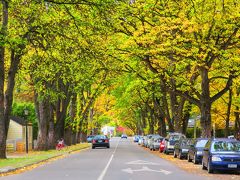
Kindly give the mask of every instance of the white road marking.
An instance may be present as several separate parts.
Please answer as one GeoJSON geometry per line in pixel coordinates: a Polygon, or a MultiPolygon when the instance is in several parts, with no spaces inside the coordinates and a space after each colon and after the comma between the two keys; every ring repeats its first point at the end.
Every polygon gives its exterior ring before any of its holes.
{"type": "Polygon", "coordinates": [[[121,170],[127,173],[132,174],[135,172],[147,171],[148,172],[155,172],[162,173],[166,175],[168,175],[172,173],[171,171],[164,170],[162,169],[158,170],[154,170],[149,168],[145,166],[143,166],[142,169],[138,169],[134,170],[130,168],[124,169],[121,170]]]}
{"type": "Polygon", "coordinates": [[[121,139],[119,139],[114,151],[111,156],[106,166],[100,175],[97,180],[103,180],[104,177],[108,169],[113,158],[119,144],[120,140],[121,139]]]}
{"type": "Polygon", "coordinates": [[[135,160],[137,161],[132,161],[125,164],[136,165],[160,165],[162,164],[156,163],[155,163],[147,161],[139,160],[135,160]]]}

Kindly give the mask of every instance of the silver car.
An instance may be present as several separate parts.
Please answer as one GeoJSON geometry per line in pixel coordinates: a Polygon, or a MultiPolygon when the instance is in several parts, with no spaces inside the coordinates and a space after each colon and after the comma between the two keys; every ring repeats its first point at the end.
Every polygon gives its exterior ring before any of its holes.
{"type": "Polygon", "coordinates": [[[155,135],[151,137],[153,138],[150,139],[149,145],[149,149],[154,151],[159,149],[160,145],[160,143],[163,139],[164,138],[159,135],[155,135]]]}

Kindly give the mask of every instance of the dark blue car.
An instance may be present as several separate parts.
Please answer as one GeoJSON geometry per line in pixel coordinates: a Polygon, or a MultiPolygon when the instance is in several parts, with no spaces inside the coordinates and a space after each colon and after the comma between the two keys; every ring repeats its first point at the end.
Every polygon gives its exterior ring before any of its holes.
{"type": "Polygon", "coordinates": [[[191,145],[190,146],[188,153],[187,160],[188,158],[188,162],[192,162],[191,161],[195,164],[201,163],[202,162],[203,150],[205,146],[208,141],[208,139],[200,138],[198,138],[193,140],[191,145]]]}
{"type": "Polygon", "coordinates": [[[229,170],[240,171],[240,141],[239,141],[232,139],[228,139],[226,138],[222,139],[218,138],[220,139],[212,139],[207,142],[203,152],[202,167],[202,169],[207,169],[210,174],[216,170],[229,170]]]}

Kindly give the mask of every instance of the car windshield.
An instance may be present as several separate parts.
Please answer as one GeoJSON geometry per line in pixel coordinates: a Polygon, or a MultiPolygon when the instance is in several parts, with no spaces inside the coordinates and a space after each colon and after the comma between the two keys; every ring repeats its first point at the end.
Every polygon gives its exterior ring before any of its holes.
{"type": "Polygon", "coordinates": [[[240,152],[240,142],[236,141],[218,141],[214,143],[213,146],[213,150],[216,151],[235,151],[240,152]]]}
{"type": "Polygon", "coordinates": [[[206,144],[208,140],[199,140],[198,142],[197,140],[196,147],[198,148],[205,147],[206,144]]]}
{"type": "Polygon", "coordinates": [[[180,139],[181,136],[177,135],[174,135],[170,136],[169,140],[171,141],[175,141],[180,139]]]}
{"type": "Polygon", "coordinates": [[[185,147],[189,147],[190,146],[190,142],[187,140],[183,140],[181,143],[182,146],[185,147]]]}
{"type": "Polygon", "coordinates": [[[104,139],[108,138],[104,135],[98,135],[93,138],[95,139],[104,139]]]}

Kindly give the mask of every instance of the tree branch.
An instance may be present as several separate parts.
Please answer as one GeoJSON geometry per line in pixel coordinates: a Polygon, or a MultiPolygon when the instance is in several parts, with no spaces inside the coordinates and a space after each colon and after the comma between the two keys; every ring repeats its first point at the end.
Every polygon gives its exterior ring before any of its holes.
{"type": "Polygon", "coordinates": [[[228,80],[224,89],[223,89],[212,97],[211,98],[210,102],[211,100],[211,104],[212,103],[218,99],[225,93],[229,90],[232,84],[232,79],[233,81],[234,76],[231,74],[228,79],[228,80]]]}

